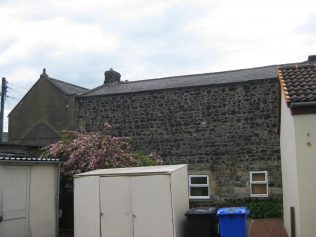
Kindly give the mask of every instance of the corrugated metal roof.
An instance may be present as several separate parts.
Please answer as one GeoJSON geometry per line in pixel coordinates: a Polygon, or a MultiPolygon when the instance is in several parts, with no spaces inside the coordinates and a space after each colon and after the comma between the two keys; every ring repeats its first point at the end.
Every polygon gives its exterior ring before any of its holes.
{"type": "Polygon", "coordinates": [[[59,161],[59,159],[53,158],[39,158],[21,157],[0,157],[0,162],[31,162],[52,163],[58,163],[59,161]]]}
{"type": "Polygon", "coordinates": [[[165,174],[169,174],[177,170],[188,166],[186,165],[165,165],[161,166],[157,166],[137,167],[124,168],[104,169],[100,169],[83,173],[75,175],[74,177],[93,176],[119,176],[140,175],[165,174]]]}
{"type": "Polygon", "coordinates": [[[221,72],[200,74],[179,76],[136,81],[129,82],[111,83],[102,85],[83,94],[79,96],[82,97],[95,96],[102,95],[113,94],[128,93],[146,91],[166,89],[179,88],[197,86],[211,85],[216,84],[231,83],[255,80],[277,78],[278,72],[278,66],[274,65],[273,66],[269,66],[246,69],[237,70],[221,72]]]}

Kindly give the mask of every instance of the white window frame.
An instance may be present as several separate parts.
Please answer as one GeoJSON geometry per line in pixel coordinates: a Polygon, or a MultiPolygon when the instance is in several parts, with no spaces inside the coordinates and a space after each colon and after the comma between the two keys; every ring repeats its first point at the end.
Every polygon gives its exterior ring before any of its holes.
{"type": "Polygon", "coordinates": [[[210,193],[209,180],[209,176],[207,175],[189,175],[189,198],[192,199],[209,199],[210,197],[210,193]],[[208,195],[206,196],[191,196],[191,187],[207,187],[208,193],[208,195]],[[206,176],[207,183],[205,184],[192,184],[191,182],[191,178],[195,178],[196,177],[200,177],[205,178],[206,176]]]}
{"type": "Polygon", "coordinates": [[[269,184],[268,177],[268,171],[251,171],[250,174],[250,197],[269,197],[269,189],[268,182],[269,184]],[[252,185],[255,184],[264,184],[266,185],[266,189],[268,191],[264,194],[253,194],[252,191],[252,185]],[[263,181],[254,181],[252,180],[253,174],[264,174],[265,176],[265,180],[263,181]]]}

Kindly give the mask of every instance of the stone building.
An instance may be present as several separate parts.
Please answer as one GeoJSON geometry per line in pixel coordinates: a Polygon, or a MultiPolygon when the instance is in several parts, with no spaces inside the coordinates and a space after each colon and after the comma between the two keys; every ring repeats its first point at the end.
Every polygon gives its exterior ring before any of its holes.
{"type": "Polygon", "coordinates": [[[192,202],[220,202],[240,198],[258,197],[262,198],[271,197],[280,197],[282,193],[279,136],[278,132],[279,114],[279,87],[277,79],[277,66],[262,67],[223,72],[181,76],[129,82],[120,80],[120,75],[112,71],[106,72],[104,84],[77,97],[78,115],[78,124],[90,132],[100,130],[105,122],[111,124],[114,135],[131,137],[136,148],[148,152],[156,152],[164,159],[167,164],[178,164],[185,163],[189,164],[190,197],[192,202]]]}
{"type": "Polygon", "coordinates": [[[213,73],[180,76],[130,82],[121,80],[120,74],[112,70],[106,72],[104,84],[94,89],[89,90],[50,78],[44,72],[40,79],[9,115],[9,143],[37,145],[47,145],[60,137],[60,129],[78,129],[82,127],[89,131],[99,131],[106,122],[112,125],[112,133],[117,136],[127,136],[131,138],[136,149],[159,154],[167,164],[178,164],[185,163],[189,165],[189,186],[191,202],[221,202],[252,197],[257,198],[274,198],[282,196],[280,150],[278,129],[279,121],[280,90],[277,78],[278,66],[268,66],[255,68],[213,73]]]}
{"type": "Polygon", "coordinates": [[[49,77],[44,70],[39,79],[17,105],[9,114],[9,130],[8,143],[13,144],[37,146],[43,146],[58,141],[61,135],[60,131],[66,129],[75,129],[75,95],[89,91],[87,89],[61,81],[49,77]]]}

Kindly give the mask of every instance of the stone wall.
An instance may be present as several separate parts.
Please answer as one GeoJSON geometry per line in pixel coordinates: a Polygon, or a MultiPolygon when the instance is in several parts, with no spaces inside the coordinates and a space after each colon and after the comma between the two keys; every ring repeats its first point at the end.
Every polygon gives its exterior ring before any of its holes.
{"type": "Polygon", "coordinates": [[[149,152],[157,152],[169,164],[176,164],[185,163],[189,164],[189,174],[208,174],[210,178],[211,197],[210,201],[227,201],[232,199],[249,197],[249,172],[267,170],[269,174],[270,196],[277,197],[282,196],[279,138],[277,131],[278,121],[279,91],[277,79],[267,79],[254,81],[206,86],[155,91],[148,91],[135,93],[107,95],[92,97],[78,97],[79,124],[89,130],[100,130],[105,122],[111,123],[114,134],[118,136],[128,136],[132,138],[136,148],[149,152]]]}

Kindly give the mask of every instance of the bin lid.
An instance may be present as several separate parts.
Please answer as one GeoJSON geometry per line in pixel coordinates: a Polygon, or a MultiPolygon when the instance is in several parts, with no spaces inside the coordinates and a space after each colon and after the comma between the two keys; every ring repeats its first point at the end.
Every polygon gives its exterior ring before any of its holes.
{"type": "Polygon", "coordinates": [[[193,215],[211,215],[215,213],[216,213],[217,209],[218,208],[210,207],[200,207],[198,208],[192,208],[185,213],[186,216],[193,215]]]}
{"type": "Polygon", "coordinates": [[[249,215],[249,209],[246,207],[228,207],[226,208],[221,208],[217,211],[217,215],[249,215]]]}

